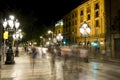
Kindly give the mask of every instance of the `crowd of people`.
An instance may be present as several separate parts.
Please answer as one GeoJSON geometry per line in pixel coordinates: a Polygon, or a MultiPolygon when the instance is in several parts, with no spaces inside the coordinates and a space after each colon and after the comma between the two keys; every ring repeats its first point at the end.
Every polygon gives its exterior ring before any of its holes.
{"type": "Polygon", "coordinates": [[[24,49],[27,55],[28,55],[32,58],[37,58],[35,57],[39,58],[44,57],[45,58],[46,56],[47,50],[48,52],[47,48],[45,48],[41,46],[37,47],[39,46],[31,45],[33,46],[24,46],[24,49]]]}
{"type": "Polygon", "coordinates": [[[45,48],[41,46],[38,47],[34,45],[33,46],[25,47],[24,48],[27,54],[31,56],[31,58],[35,59],[36,57],[39,58],[37,57],[42,58],[40,57],[45,58],[46,58],[46,54],[49,53],[53,56],[52,57],[56,58],[54,57],[56,56],[60,56],[61,58],[61,56],[65,58],[66,60],[67,58],[73,56],[71,57],[76,56],[82,59],[86,62],[88,62],[88,50],[84,48],[74,48],[62,46],[60,46],[56,44],[57,45],[53,44],[55,45],[49,45],[49,47],[45,48]]]}

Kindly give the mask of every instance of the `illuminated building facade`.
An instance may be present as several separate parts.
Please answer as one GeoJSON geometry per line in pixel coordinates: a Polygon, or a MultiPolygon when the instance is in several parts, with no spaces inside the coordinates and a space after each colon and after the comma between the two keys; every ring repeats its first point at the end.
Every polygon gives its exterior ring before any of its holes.
{"type": "Polygon", "coordinates": [[[63,32],[63,20],[62,19],[60,20],[55,23],[54,34],[56,34],[56,35],[60,33],[62,34],[63,32]]]}
{"type": "Polygon", "coordinates": [[[87,1],[83,3],[69,12],[69,13],[63,16],[63,23],[62,27],[55,30],[56,32],[57,33],[61,31],[63,33],[64,39],[66,39],[68,43],[68,44],[72,44],[76,43],[80,45],[81,48],[85,43],[84,44],[84,39],[81,34],[80,32],[80,28],[85,21],[90,27],[91,32],[90,33],[89,37],[86,38],[87,46],[88,44],[91,49],[91,51],[94,51],[94,42],[97,41],[98,41],[99,45],[96,45],[99,47],[100,51],[105,50],[106,50],[106,52],[110,58],[120,58],[120,53],[119,55],[120,49],[120,15],[120,8],[119,3],[120,5],[120,0],[114,0],[116,1],[110,0],[87,0],[87,1]]]}
{"type": "Polygon", "coordinates": [[[104,4],[104,0],[90,0],[80,5],[71,11],[63,17],[63,24],[64,22],[63,28],[64,30],[63,31],[64,37],[68,40],[69,44],[77,43],[78,44],[82,47],[85,43],[84,42],[84,38],[81,36],[80,31],[79,29],[84,22],[85,22],[89,25],[91,29],[91,33],[90,33],[89,37],[87,37],[86,41],[88,42],[86,43],[92,44],[95,40],[96,42],[96,40],[100,42],[101,46],[100,46],[101,48],[99,49],[104,49],[105,47],[105,30],[106,32],[105,25],[105,21],[104,10],[105,12],[104,4]]]}

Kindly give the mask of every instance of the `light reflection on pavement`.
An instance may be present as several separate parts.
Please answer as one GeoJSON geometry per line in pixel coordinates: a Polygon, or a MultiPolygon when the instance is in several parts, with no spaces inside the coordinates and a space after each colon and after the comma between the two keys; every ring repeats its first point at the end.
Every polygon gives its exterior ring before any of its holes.
{"type": "Polygon", "coordinates": [[[51,62],[53,61],[51,56],[49,54],[45,55],[47,56],[46,58],[42,58],[42,57],[36,59],[35,62],[34,67],[30,65],[32,64],[31,60],[29,56],[24,54],[19,57],[15,57],[15,60],[16,64],[12,65],[6,65],[2,64],[1,76],[1,80],[119,80],[120,78],[120,66],[118,65],[113,64],[101,63],[95,61],[91,61],[88,63],[86,63],[75,58],[71,58],[67,59],[68,60],[64,62],[64,58],[62,57],[57,57],[53,60],[55,60],[55,63],[51,62]]]}

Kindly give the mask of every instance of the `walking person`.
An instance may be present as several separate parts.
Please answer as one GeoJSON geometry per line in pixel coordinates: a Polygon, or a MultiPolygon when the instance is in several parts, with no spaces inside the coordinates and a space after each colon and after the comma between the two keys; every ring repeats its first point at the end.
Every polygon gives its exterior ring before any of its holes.
{"type": "Polygon", "coordinates": [[[45,58],[46,58],[48,49],[43,47],[42,50],[42,57],[45,58]]]}
{"type": "Polygon", "coordinates": [[[106,59],[106,52],[107,51],[103,50],[101,52],[101,59],[104,60],[106,59]]]}
{"type": "Polygon", "coordinates": [[[42,49],[42,45],[39,46],[41,47],[37,47],[37,58],[42,58],[42,53],[43,53],[42,49]]]}
{"type": "Polygon", "coordinates": [[[80,58],[86,62],[88,63],[89,62],[88,57],[88,49],[84,48],[81,48],[80,51],[80,58]]]}
{"type": "Polygon", "coordinates": [[[35,61],[37,54],[37,48],[38,47],[34,46],[30,49],[32,50],[31,57],[31,64],[33,67],[34,68],[35,61]]]}
{"type": "Polygon", "coordinates": [[[56,55],[57,54],[53,53],[51,55],[51,74],[54,74],[55,72],[55,61],[56,55]]]}

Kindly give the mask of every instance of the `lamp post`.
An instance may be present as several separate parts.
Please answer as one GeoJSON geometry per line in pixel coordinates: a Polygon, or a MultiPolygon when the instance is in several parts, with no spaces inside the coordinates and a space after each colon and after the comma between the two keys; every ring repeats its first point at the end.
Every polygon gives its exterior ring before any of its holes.
{"type": "Polygon", "coordinates": [[[51,34],[51,39],[53,39],[53,32],[50,30],[48,30],[48,34],[51,34]]]}
{"type": "Polygon", "coordinates": [[[56,38],[57,38],[59,45],[61,45],[61,40],[62,42],[63,36],[60,34],[62,33],[59,33],[56,38]]]}
{"type": "Polygon", "coordinates": [[[12,15],[10,15],[8,19],[9,20],[5,19],[3,22],[3,26],[5,31],[7,31],[8,35],[8,37],[6,37],[6,39],[8,42],[7,46],[8,44],[8,49],[6,55],[6,59],[5,64],[14,64],[15,63],[14,59],[14,55],[12,47],[12,43],[13,39],[12,34],[13,34],[15,30],[17,30],[20,24],[17,19],[15,21],[15,17],[12,15]]]}
{"type": "Polygon", "coordinates": [[[15,57],[18,57],[19,55],[19,48],[18,50],[19,41],[22,39],[23,35],[21,33],[21,29],[17,29],[19,30],[17,31],[13,34],[13,38],[15,41],[16,50],[15,51],[15,57]]]}
{"type": "Polygon", "coordinates": [[[80,28],[80,33],[83,35],[81,36],[85,38],[85,42],[83,43],[85,43],[84,47],[86,48],[87,47],[86,38],[89,37],[90,33],[90,27],[89,26],[85,21],[82,26],[80,28]]]}

